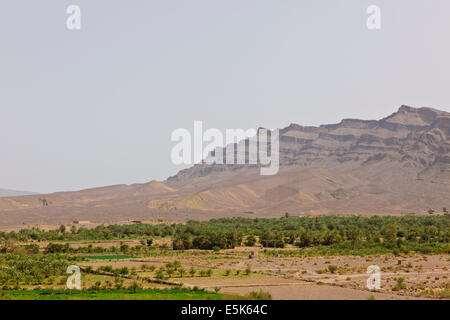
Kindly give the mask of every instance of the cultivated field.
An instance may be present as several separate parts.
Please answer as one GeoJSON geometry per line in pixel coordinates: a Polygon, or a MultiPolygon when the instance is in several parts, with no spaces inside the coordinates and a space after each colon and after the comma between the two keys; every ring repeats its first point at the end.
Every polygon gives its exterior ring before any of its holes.
{"type": "Polygon", "coordinates": [[[327,218],[319,219],[286,217],[278,219],[225,219],[201,224],[194,222],[181,225],[140,225],[99,227],[91,229],[61,226],[57,231],[28,230],[0,234],[2,244],[0,258],[0,299],[272,299],[450,299],[450,268],[448,216],[435,217],[403,217],[363,218],[327,218]],[[66,270],[69,265],[80,266],[82,291],[66,290],[66,270]],[[381,288],[373,291],[367,288],[367,267],[377,265],[381,272],[381,288]],[[234,225],[233,231],[208,233],[225,224],[234,225]],[[372,237],[373,229],[380,235],[378,240],[372,237]],[[312,224],[311,229],[303,230],[303,224],[312,224]],[[354,229],[354,225],[361,225],[361,230],[354,229]],[[330,230],[335,232],[330,241],[330,230]]]}

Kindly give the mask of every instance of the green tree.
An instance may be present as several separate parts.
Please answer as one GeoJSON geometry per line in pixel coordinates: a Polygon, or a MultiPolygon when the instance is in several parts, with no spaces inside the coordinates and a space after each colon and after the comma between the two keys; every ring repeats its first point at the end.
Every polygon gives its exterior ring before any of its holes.
{"type": "Polygon", "coordinates": [[[162,269],[158,269],[156,272],[156,278],[162,280],[164,280],[164,271],[162,269]]]}
{"type": "Polygon", "coordinates": [[[168,273],[168,275],[170,279],[175,271],[173,268],[170,268],[166,270],[167,275],[168,273]]]}
{"type": "Polygon", "coordinates": [[[255,246],[255,245],[257,241],[256,237],[252,235],[246,238],[245,245],[249,247],[251,247],[255,246]]]}
{"type": "Polygon", "coordinates": [[[173,263],[173,268],[176,270],[180,268],[181,266],[181,262],[177,260],[176,259],[173,263]]]}
{"type": "Polygon", "coordinates": [[[133,291],[133,293],[137,293],[135,292],[140,288],[137,282],[135,281],[130,285],[129,289],[133,291]]]}
{"type": "Polygon", "coordinates": [[[129,274],[129,270],[128,267],[125,266],[125,267],[120,268],[120,269],[119,273],[123,275],[127,275],[129,274]]]}

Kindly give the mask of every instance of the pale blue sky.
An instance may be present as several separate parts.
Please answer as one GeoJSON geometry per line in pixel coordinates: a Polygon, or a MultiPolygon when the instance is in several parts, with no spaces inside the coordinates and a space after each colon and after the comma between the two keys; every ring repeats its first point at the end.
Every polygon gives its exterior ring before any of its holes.
{"type": "Polygon", "coordinates": [[[293,1],[241,0],[138,1],[134,0],[38,0],[3,0],[0,6],[0,147],[0,187],[45,192],[76,189],[123,183],[134,183],[166,178],[180,170],[170,162],[170,133],[177,128],[193,129],[193,120],[203,120],[205,127],[230,128],[284,127],[292,122],[309,125],[339,122],[343,118],[377,119],[389,115],[401,105],[428,106],[450,111],[449,81],[450,67],[450,0],[297,0],[293,1]],[[71,4],[80,5],[82,12],[82,30],[69,32],[66,27],[66,7],[71,4]],[[382,8],[382,30],[369,32],[366,27],[366,8],[373,3],[382,8]]]}

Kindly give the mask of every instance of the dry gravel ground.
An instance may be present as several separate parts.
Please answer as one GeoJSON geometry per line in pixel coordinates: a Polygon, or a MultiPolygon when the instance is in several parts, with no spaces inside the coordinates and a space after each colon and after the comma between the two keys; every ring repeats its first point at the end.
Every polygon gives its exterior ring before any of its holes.
{"type": "Polygon", "coordinates": [[[261,286],[257,286],[253,287],[249,286],[245,287],[227,287],[220,291],[226,293],[236,293],[244,295],[250,292],[262,290],[270,293],[275,300],[365,300],[372,296],[377,300],[388,300],[411,299],[418,299],[415,297],[407,297],[389,294],[374,292],[370,292],[363,290],[359,290],[334,286],[299,283],[295,285],[261,286]]]}

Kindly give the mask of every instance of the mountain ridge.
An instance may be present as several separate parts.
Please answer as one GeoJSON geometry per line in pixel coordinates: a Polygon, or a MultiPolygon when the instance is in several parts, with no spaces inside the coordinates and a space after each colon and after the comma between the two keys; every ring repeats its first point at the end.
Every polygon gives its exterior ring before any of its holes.
{"type": "Polygon", "coordinates": [[[18,196],[29,195],[38,194],[34,192],[25,191],[21,191],[8,189],[1,189],[0,187],[0,197],[9,197],[18,196]]]}
{"type": "Polygon", "coordinates": [[[0,199],[0,224],[26,223],[69,222],[73,219],[97,221],[104,223],[130,219],[169,219],[174,221],[201,220],[225,216],[278,216],[286,212],[297,215],[340,214],[425,214],[429,208],[437,209],[450,206],[450,113],[427,107],[415,108],[404,105],[390,115],[379,120],[343,119],[340,123],[323,125],[316,127],[292,124],[280,130],[280,169],[278,174],[273,176],[260,176],[258,165],[242,164],[238,165],[198,164],[183,170],[161,182],[152,181],[146,184],[124,185],[45,195],[47,206],[41,204],[42,195],[0,199]]]}

